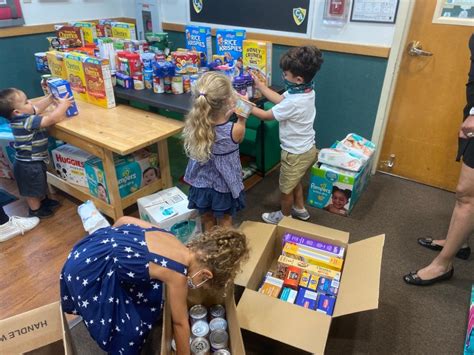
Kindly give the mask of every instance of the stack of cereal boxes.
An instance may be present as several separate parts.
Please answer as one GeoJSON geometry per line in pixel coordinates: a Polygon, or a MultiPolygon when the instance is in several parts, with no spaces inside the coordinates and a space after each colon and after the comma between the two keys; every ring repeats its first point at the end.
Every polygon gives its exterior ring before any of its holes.
{"type": "Polygon", "coordinates": [[[290,303],[327,314],[332,315],[334,310],[344,258],[345,248],[324,242],[289,233],[285,233],[283,237],[283,250],[278,260],[276,269],[268,272],[259,291],[260,292],[290,303]]]}
{"type": "Polygon", "coordinates": [[[339,142],[334,143],[332,147],[321,149],[318,155],[318,162],[312,167],[308,197],[308,204],[314,207],[321,208],[326,210],[343,216],[347,216],[353,208],[355,204],[368,184],[370,177],[375,145],[370,141],[354,133],[350,133],[344,139],[339,142]]]}

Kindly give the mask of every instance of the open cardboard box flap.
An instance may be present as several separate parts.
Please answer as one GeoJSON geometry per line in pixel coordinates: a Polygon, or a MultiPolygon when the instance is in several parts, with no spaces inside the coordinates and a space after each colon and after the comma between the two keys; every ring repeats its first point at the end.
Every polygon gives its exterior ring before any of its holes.
{"type": "Polygon", "coordinates": [[[23,353],[31,352],[37,354],[74,354],[75,350],[72,343],[70,334],[68,324],[64,316],[59,302],[55,302],[48,305],[37,308],[32,310],[0,321],[0,330],[1,344],[0,353],[4,354],[23,353]]]}
{"type": "Polygon", "coordinates": [[[380,235],[347,245],[348,247],[346,253],[340,287],[333,316],[335,317],[363,311],[378,308],[381,265],[383,247],[385,239],[385,235],[380,235]]]}

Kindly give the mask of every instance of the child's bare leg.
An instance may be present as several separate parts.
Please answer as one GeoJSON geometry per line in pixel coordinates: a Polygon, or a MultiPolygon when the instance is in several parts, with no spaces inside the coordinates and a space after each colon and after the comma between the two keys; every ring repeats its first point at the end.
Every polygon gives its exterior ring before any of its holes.
{"type": "Polygon", "coordinates": [[[38,210],[41,206],[41,199],[37,197],[26,197],[26,200],[28,205],[30,209],[34,211],[38,210]]]}
{"type": "Polygon", "coordinates": [[[303,190],[301,182],[300,181],[293,191],[293,199],[294,197],[293,205],[298,209],[304,209],[304,197],[303,190]]]}
{"type": "Polygon", "coordinates": [[[210,231],[213,227],[217,225],[217,221],[212,212],[208,212],[202,215],[201,216],[201,221],[205,232],[206,231],[210,231]]]}
{"type": "Polygon", "coordinates": [[[128,216],[121,216],[113,225],[113,227],[117,227],[126,224],[133,224],[143,228],[147,228],[156,227],[156,226],[150,223],[134,217],[128,216]]]}
{"type": "Polygon", "coordinates": [[[286,216],[290,216],[291,212],[291,209],[293,205],[294,199],[294,194],[293,196],[294,190],[289,193],[290,194],[281,193],[281,210],[283,215],[286,216]]]}
{"type": "Polygon", "coordinates": [[[218,225],[222,227],[228,228],[232,228],[233,227],[232,222],[232,216],[226,214],[224,215],[218,219],[218,225]]]}

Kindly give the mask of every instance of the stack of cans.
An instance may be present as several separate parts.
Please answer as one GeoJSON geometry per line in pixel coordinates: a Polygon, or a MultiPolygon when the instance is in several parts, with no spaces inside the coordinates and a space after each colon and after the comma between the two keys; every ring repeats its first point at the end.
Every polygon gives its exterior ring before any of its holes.
{"type": "Polygon", "coordinates": [[[191,330],[191,335],[192,339],[191,344],[191,353],[197,355],[197,354],[202,355],[208,354],[217,355],[231,355],[230,351],[228,350],[229,340],[229,336],[227,332],[227,322],[225,316],[225,308],[219,304],[211,306],[209,310],[204,306],[199,304],[191,307],[189,311],[191,330]]]}

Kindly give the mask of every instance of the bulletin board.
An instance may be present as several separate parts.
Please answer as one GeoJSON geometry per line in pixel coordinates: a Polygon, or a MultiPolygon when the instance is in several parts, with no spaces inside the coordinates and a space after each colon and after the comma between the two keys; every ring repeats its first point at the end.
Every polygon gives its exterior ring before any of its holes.
{"type": "Polygon", "coordinates": [[[437,4],[433,18],[433,23],[457,25],[474,26],[474,0],[437,0],[437,4]]]}
{"type": "Polygon", "coordinates": [[[252,0],[189,0],[189,5],[190,21],[192,22],[213,24],[236,27],[253,28],[274,31],[286,32],[290,34],[307,34],[310,30],[310,0],[262,0],[258,1],[252,0]]]}

